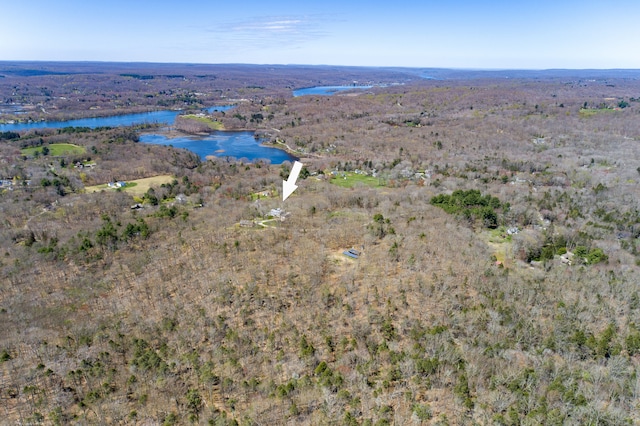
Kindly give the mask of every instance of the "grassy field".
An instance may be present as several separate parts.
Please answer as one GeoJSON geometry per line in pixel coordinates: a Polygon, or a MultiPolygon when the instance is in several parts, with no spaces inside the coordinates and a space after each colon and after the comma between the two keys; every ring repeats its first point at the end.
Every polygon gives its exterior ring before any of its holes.
{"type": "Polygon", "coordinates": [[[579,112],[580,116],[583,117],[589,117],[593,116],[597,114],[610,113],[614,112],[617,110],[606,108],[581,108],[579,112]]]}
{"type": "Polygon", "coordinates": [[[224,130],[224,126],[221,122],[215,121],[207,117],[195,115],[183,115],[182,118],[196,121],[207,125],[210,129],[215,130],[224,130]]]}
{"type": "Polygon", "coordinates": [[[76,145],[67,143],[56,143],[54,144],[46,145],[38,147],[23,148],[21,151],[22,154],[27,156],[42,155],[43,153],[43,149],[46,147],[49,151],[47,155],[53,156],[70,155],[81,154],[85,152],[85,148],[81,146],[76,145]]]}
{"type": "Polygon", "coordinates": [[[338,186],[346,188],[350,188],[358,185],[362,185],[372,187],[378,187],[385,186],[386,182],[381,178],[370,176],[358,174],[350,172],[341,172],[336,176],[331,178],[330,182],[338,186]]]}
{"type": "MultiPolygon", "coordinates": [[[[126,186],[119,189],[135,196],[141,196],[147,192],[152,187],[158,187],[163,184],[172,182],[175,178],[170,175],[162,175],[154,177],[145,178],[127,182],[126,186]]],[[[109,188],[107,184],[103,184],[99,185],[85,187],[85,191],[89,193],[102,191],[103,190],[114,190],[109,188]]]]}
{"type": "Polygon", "coordinates": [[[265,198],[272,198],[276,195],[273,191],[269,190],[265,190],[257,192],[251,194],[251,200],[253,201],[265,198]]]}

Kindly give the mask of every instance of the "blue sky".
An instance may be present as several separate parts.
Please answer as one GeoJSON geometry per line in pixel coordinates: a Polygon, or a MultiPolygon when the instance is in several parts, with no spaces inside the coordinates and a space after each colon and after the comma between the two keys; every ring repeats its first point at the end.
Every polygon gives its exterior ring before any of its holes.
{"type": "Polygon", "coordinates": [[[0,8],[3,23],[0,27],[0,60],[62,60],[282,64],[312,64],[429,67],[542,69],[553,68],[640,68],[640,0],[625,0],[607,2],[600,0],[476,1],[462,0],[378,2],[324,0],[320,2],[273,0],[231,2],[191,0],[180,2],[136,0],[91,1],[87,0],[30,0],[26,1],[7,1],[0,8]]]}

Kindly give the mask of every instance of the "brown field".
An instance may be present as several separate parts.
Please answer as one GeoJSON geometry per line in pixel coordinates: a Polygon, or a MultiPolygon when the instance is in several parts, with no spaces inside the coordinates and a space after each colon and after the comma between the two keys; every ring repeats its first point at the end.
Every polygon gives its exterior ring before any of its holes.
{"type": "MultiPolygon", "coordinates": [[[[152,187],[157,187],[163,184],[172,182],[175,178],[170,175],[161,175],[152,177],[139,179],[130,181],[127,181],[127,184],[136,184],[134,185],[125,187],[121,190],[135,196],[141,196],[147,192],[152,187]]],[[[87,193],[99,192],[103,190],[108,190],[115,191],[115,189],[108,188],[107,184],[100,184],[102,185],[88,186],[84,188],[87,193]]]]}

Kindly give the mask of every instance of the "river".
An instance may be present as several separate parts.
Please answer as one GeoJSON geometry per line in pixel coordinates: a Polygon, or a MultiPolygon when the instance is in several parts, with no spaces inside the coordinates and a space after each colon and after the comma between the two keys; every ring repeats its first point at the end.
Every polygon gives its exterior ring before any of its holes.
{"type": "Polygon", "coordinates": [[[368,85],[364,85],[360,86],[319,86],[297,89],[293,91],[293,96],[295,97],[307,95],[320,95],[329,96],[341,91],[359,89],[367,89],[373,87],[368,85]]]}
{"type": "MultiPolygon", "coordinates": [[[[152,112],[128,114],[111,116],[76,119],[65,121],[42,121],[23,123],[12,123],[0,124],[0,132],[9,131],[20,131],[44,128],[85,127],[91,128],[129,126],[137,124],[150,123],[157,123],[172,124],[176,117],[183,111],[177,110],[162,110],[152,112]]],[[[371,86],[363,85],[361,86],[319,86],[297,89],[292,92],[294,97],[308,95],[324,95],[329,96],[341,91],[357,89],[365,89],[373,87],[371,86]]],[[[234,105],[207,107],[206,112],[221,111],[225,111],[234,107],[234,105]]]]}
{"type": "MultiPolygon", "coordinates": [[[[87,118],[64,121],[41,121],[25,123],[16,123],[0,124],[0,131],[21,131],[33,129],[46,128],[83,127],[93,128],[104,127],[110,127],[129,126],[137,124],[150,123],[157,123],[172,124],[175,120],[176,116],[182,112],[178,110],[162,110],[150,112],[101,117],[87,118]]],[[[233,105],[227,105],[223,106],[216,106],[205,109],[207,112],[220,111],[225,111],[234,107],[233,105]]]]}

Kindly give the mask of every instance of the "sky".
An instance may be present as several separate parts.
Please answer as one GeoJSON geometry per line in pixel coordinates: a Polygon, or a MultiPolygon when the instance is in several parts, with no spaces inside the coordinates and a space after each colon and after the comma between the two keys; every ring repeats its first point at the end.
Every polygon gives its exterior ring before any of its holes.
{"type": "Polygon", "coordinates": [[[499,0],[472,1],[468,0],[408,0],[403,2],[346,0],[247,0],[243,1],[187,0],[181,2],[161,0],[36,0],[22,1],[0,0],[0,60],[76,61],[285,64],[465,68],[482,69],[620,68],[640,68],[640,1],[636,0],[539,0],[535,1],[499,0]]]}

